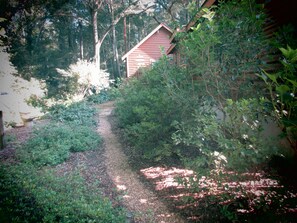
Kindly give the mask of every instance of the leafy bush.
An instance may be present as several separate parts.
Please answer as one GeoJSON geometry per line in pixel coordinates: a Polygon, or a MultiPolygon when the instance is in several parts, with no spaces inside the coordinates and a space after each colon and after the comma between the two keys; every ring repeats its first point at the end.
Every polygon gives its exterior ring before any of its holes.
{"type": "Polygon", "coordinates": [[[66,106],[62,104],[58,104],[53,106],[49,109],[51,116],[52,119],[59,122],[78,125],[92,126],[96,125],[96,123],[93,118],[96,113],[96,109],[85,102],[80,102],[78,103],[74,103],[68,106],[66,106]]]}
{"type": "Polygon", "coordinates": [[[184,98],[191,98],[187,93],[191,86],[191,80],[184,76],[180,69],[172,66],[166,58],[163,58],[150,70],[138,79],[131,80],[124,85],[121,89],[122,97],[117,101],[116,112],[120,125],[124,130],[125,136],[133,148],[134,155],[151,160],[159,160],[178,155],[172,146],[171,134],[175,131],[175,127],[171,125],[174,120],[179,120],[185,116],[192,109],[192,105],[179,99],[184,98]]]}
{"type": "Polygon", "coordinates": [[[62,176],[56,176],[54,172],[49,170],[38,170],[33,166],[26,164],[20,164],[15,166],[0,166],[0,195],[1,211],[7,214],[10,222],[59,222],[63,223],[70,222],[125,222],[125,217],[124,212],[120,209],[114,208],[109,200],[101,196],[100,192],[87,188],[82,177],[78,173],[74,174],[69,174],[62,176]]]}
{"type": "Polygon", "coordinates": [[[76,90],[74,96],[80,99],[82,99],[88,95],[99,92],[103,89],[109,87],[110,82],[109,77],[109,73],[104,70],[102,70],[98,71],[96,64],[94,63],[83,60],[80,60],[74,64],[71,64],[67,70],[56,68],[57,72],[62,76],[70,78],[75,78],[77,81],[76,86],[76,90]]]}
{"type": "Polygon", "coordinates": [[[229,115],[223,120],[219,120],[215,112],[211,112],[211,108],[208,107],[197,109],[191,121],[179,123],[175,123],[177,130],[172,136],[173,141],[178,145],[182,146],[184,152],[182,156],[187,166],[195,170],[200,174],[205,176],[211,174],[213,170],[218,170],[230,169],[239,172],[245,172],[251,170],[256,170],[257,165],[268,161],[271,156],[278,153],[277,145],[271,140],[263,135],[263,129],[262,125],[265,121],[265,112],[263,112],[263,102],[255,99],[243,99],[235,102],[230,99],[224,109],[225,113],[229,115]]]}
{"type": "Polygon", "coordinates": [[[87,96],[87,101],[95,104],[99,104],[116,99],[120,94],[118,88],[114,87],[110,88],[101,90],[98,94],[94,94],[88,97],[87,96]]]}
{"type": "Polygon", "coordinates": [[[98,134],[88,127],[86,126],[80,126],[57,124],[53,124],[44,127],[40,129],[35,130],[33,137],[31,138],[19,149],[18,154],[19,159],[25,162],[29,162],[37,166],[52,165],[56,165],[66,160],[69,156],[71,152],[76,152],[88,150],[97,149],[101,141],[101,139],[98,134]]]}
{"type": "Polygon", "coordinates": [[[283,66],[277,73],[272,74],[266,73],[264,70],[261,77],[264,81],[270,94],[268,100],[271,104],[273,108],[272,114],[275,117],[282,129],[297,157],[297,140],[296,142],[297,134],[297,96],[296,98],[297,90],[297,49],[293,49],[288,46],[287,49],[281,47],[280,49],[283,55],[281,62],[283,66]]]}
{"type": "MultiPolygon", "coordinates": [[[[181,66],[177,67],[164,58],[155,64],[152,69],[147,71],[139,78],[128,82],[121,91],[122,95],[116,104],[116,113],[120,126],[125,134],[126,139],[132,147],[138,163],[142,160],[169,161],[175,165],[181,163],[195,171],[195,177],[180,182],[186,187],[190,186],[190,190],[196,192],[200,190],[212,190],[212,184],[205,187],[201,186],[200,180],[205,179],[219,185],[226,180],[238,182],[246,180],[243,173],[255,173],[266,165],[271,157],[281,152],[276,142],[263,134],[263,125],[267,120],[271,120],[267,101],[263,99],[266,92],[261,83],[254,74],[263,66],[260,56],[268,47],[263,38],[262,27],[265,17],[253,0],[229,1],[220,4],[215,13],[207,10],[197,27],[183,36],[178,49],[181,54],[181,66]]],[[[237,210],[242,204],[235,196],[243,192],[229,190],[226,195],[218,193],[212,201],[207,200],[205,205],[198,210],[200,216],[204,216],[199,211],[205,211],[208,218],[206,222],[235,221],[239,218],[237,210]],[[209,211],[209,205],[214,206],[212,210],[222,210],[223,215],[217,216],[209,211]],[[229,209],[227,199],[232,203],[229,209]]],[[[249,200],[248,194],[243,200],[249,200]]]]}
{"type": "Polygon", "coordinates": [[[236,1],[220,2],[219,6],[215,12],[211,10],[205,10],[206,12],[199,21],[198,25],[192,29],[194,30],[186,35],[179,45],[179,51],[188,69],[188,74],[193,76],[200,88],[199,96],[207,96],[209,100],[213,100],[217,107],[222,109],[227,99],[237,100],[241,98],[260,97],[263,93],[262,88],[256,86],[254,71],[255,74],[265,62],[261,60],[260,56],[269,46],[264,40],[262,25],[264,23],[265,15],[253,0],[244,0],[239,3],[236,1]]]}

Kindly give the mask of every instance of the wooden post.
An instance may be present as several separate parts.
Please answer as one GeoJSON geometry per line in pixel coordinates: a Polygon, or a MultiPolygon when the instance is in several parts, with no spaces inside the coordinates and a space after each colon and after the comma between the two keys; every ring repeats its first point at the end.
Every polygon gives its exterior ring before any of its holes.
{"type": "Polygon", "coordinates": [[[3,114],[1,110],[0,112],[0,149],[3,149],[4,147],[4,131],[3,118],[3,114]]]}

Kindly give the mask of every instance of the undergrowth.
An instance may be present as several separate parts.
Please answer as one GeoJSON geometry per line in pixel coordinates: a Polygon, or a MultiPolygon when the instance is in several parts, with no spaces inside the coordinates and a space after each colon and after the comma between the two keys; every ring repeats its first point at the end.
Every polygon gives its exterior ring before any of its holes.
{"type": "Polygon", "coordinates": [[[101,139],[95,131],[86,126],[69,125],[61,124],[51,124],[39,129],[35,130],[32,137],[17,151],[17,155],[19,159],[23,162],[29,162],[36,166],[55,165],[61,163],[69,158],[71,152],[81,152],[83,151],[97,149],[101,143],[101,139]]]}
{"type": "Polygon", "coordinates": [[[25,143],[16,149],[16,163],[4,163],[0,165],[0,220],[6,222],[46,222],[50,223],[55,222],[67,223],[74,222],[125,222],[125,214],[123,209],[119,207],[114,207],[108,198],[103,197],[100,190],[94,190],[96,182],[87,185],[84,178],[77,169],[63,175],[55,173],[55,166],[67,160],[72,152],[81,152],[89,150],[100,149],[100,145],[102,140],[96,132],[96,124],[95,117],[96,111],[90,103],[82,102],[66,106],[62,105],[54,106],[50,111],[50,124],[35,129],[30,139],[25,143]]]}
{"type": "Polygon", "coordinates": [[[118,88],[120,86],[115,86],[110,88],[101,90],[98,94],[94,94],[86,98],[88,99],[85,99],[89,102],[96,104],[100,104],[108,101],[115,100],[120,94],[118,88]]]}
{"type": "Polygon", "coordinates": [[[36,169],[36,167],[29,164],[22,163],[14,166],[4,165],[0,166],[0,193],[1,211],[9,216],[9,222],[46,222],[50,223],[57,222],[64,223],[69,222],[124,222],[124,215],[122,209],[115,209],[107,198],[102,197],[99,191],[90,190],[85,184],[83,179],[78,172],[71,173],[63,176],[57,176],[52,170],[42,169],[36,169]]]}
{"type": "MultiPolygon", "coordinates": [[[[262,69],[265,62],[261,56],[267,50],[272,50],[263,33],[263,26],[266,17],[261,8],[254,0],[244,0],[239,2],[235,1],[220,2],[215,11],[206,9],[197,26],[192,28],[191,32],[179,36],[180,40],[177,46],[180,56],[180,64],[176,65],[168,58],[164,56],[151,69],[144,72],[141,76],[131,80],[121,88],[121,95],[116,104],[116,115],[125,140],[131,147],[131,155],[136,163],[140,162],[163,165],[170,163],[175,166],[181,163],[187,168],[195,171],[195,176],[192,180],[186,179],[180,182],[183,186],[188,187],[195,193],[212,190],[214,184],[221,185],[227,177],[236,184],[245,181],[244,173],[254,175],[268,169],[270,158],[277,156],[284,157],[291,154],[287,148],[283,148],[277,134],[273,135],[270,131],[278,128],[274,118],[271,114],[273,110],[270,102],[267,98],[267,91],[255,73],[262,69]],[[201,188],[200,178],[212,182],[209,187],[201,188]]],[[[254,195],[248,195],[241,189],[225,197],[221,197],[224,193],[215,195],[219,201],[212,202],[216,209],[221,210],[222,216],[215,215],[208,211],[208,205],[197,208],[200,222],[227,222],[248,221],[249,217],[254,213],[264,216],[268,213],[269,217],[281,216],[280,211],[283,207],[276,207],[269,201],[278,199],[279,194],[275,192],[272,197],[257,203],[254,195]],[[253,210],[251,215],[240,214],[241,209],[248,210],[253,210]],[[244,202],[238,200],[238,193],[244,202]]],[[[286,79],[293,87],[296,83],[286,79]]],[[[262,191],[265,195],[269,194],[268,189],[262,191]]],[[[284,88],[277,85],[278,89],[284,91],[284,88]]],[[[296,92],[291,94],[290,103],[296,92]]],[[[289,93],[286,86],[285,95],[289,93]]],[[[283,198],[288,197],[282,193],[283,198]]],[[[200,205],[199,201],[194,205],[200,205]]]]}

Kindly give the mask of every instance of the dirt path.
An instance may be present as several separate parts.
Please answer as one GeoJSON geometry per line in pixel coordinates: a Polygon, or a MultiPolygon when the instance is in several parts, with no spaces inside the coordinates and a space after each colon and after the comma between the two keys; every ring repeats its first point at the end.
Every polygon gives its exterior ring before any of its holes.
{"type": "Polygon", "coordinates": [[[151,190],[147,189],[140,180],[138,175],[129,166],[127,158],[121,149],[121,145],[114,134],[111,129],[111,125],[108,120],[114,107],[112,101],[99,106],[99,125],[98,132],[103,137],[105,145],[105,152],[107,173],[110,177],[116,186],[118,191],[120,191],[123,195],[123,202],[128,210],[132,213],[135,221],[138,222],[157,222],[180,223],[185,222],[179,217],[169,211],[166,207],[151,190]]]}

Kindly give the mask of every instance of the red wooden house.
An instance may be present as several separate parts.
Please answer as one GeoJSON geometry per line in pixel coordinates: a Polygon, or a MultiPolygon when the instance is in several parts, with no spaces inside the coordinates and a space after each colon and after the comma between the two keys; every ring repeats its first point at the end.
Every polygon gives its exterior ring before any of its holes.
{"type": "Polygon", "coordinates": [[[149,66],[156,61],[162,56],[162,50],[164,50],[164,54],[170,46],[170,36],[173,34],[170,28],[163,24],[161,24],[157,27],[142,40],[122,57],[122,60],[126,60],[127,77],[137,76],[140,72],[140,68],[148,67],[149,66]]]}

